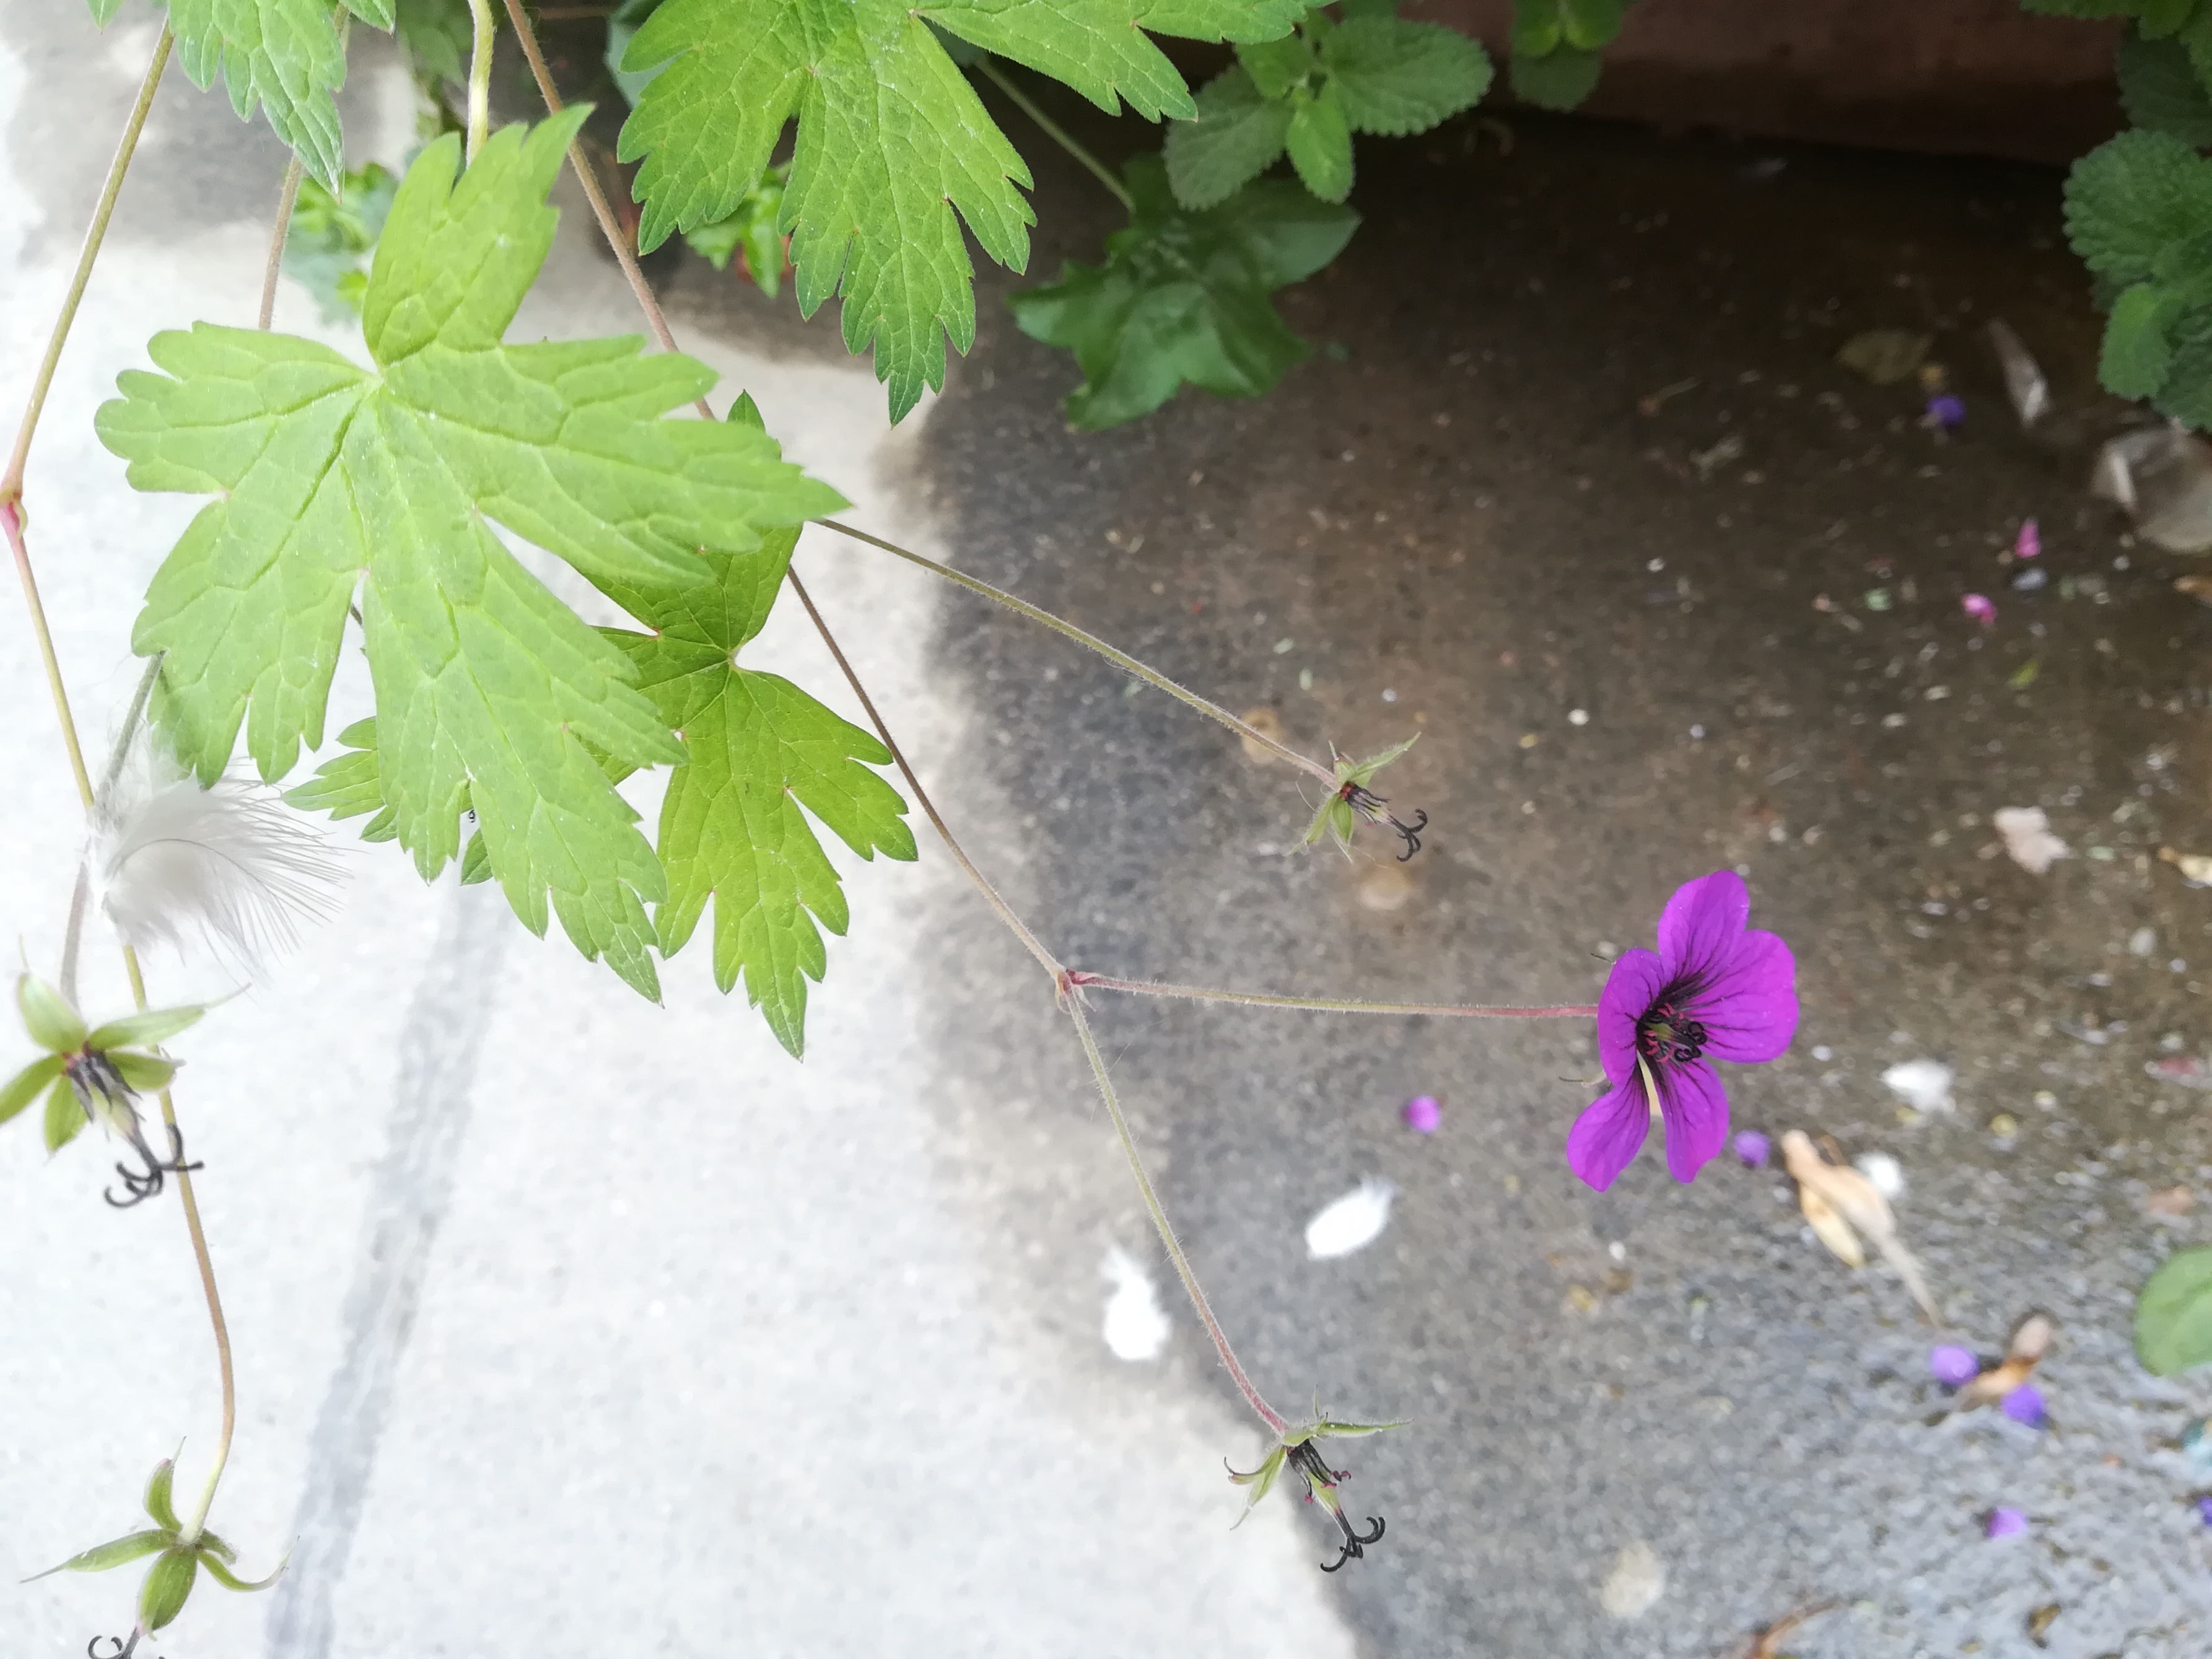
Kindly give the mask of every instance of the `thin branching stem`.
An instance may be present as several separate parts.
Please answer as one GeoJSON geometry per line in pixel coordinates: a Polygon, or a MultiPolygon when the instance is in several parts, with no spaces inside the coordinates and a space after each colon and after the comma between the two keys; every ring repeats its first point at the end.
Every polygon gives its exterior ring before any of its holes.
{"type": "Polygon", "coordinates": [[[1074,624],[976,578],[839,520],[822,520],[823,526],[905,560],[965,589],[991,599],[1096,653],[1130,675],[1164,691],[1279,758],[1309,773],[1334,790],[1340,783],[1334,769],[1296,752],[1217,705],[1074,624]]]}
{"type": "Polygon", "coordinates": [[[1015,82],[1001,72],[993,58],[986,55],[977,64],[979,70],[1043,131],[1096,177],[1127,211],[1134,212],[1134,201],[1129,191],[1103,163],[1022,91],[1015,82]]]}
{"type": "Polygon", "coordinates": [[[1267,1402],[1245,1373],[1215,1316],[1147,1175],[1103,1060],[1078,997],[1064,996],[1061,1003],[1073,1022],[1121,1146],[1153,1224],[1222,1362],[1247,1403],[1278,1436],[1287,1431],[1289,1422],[1267,1402]]]}
{"type": "MultiPolygon", "coordinates": [[[[1153,1189],[1077,998],[1069,990],[1066,971],[969,857],[933,802],[795,570],[787,570],[787,580],[919,804],[955,860],[1002,922],[1014,933],[1053,981],[1057,998],[1073,1020],[1145,1203],[1200,1320],[1244,1399],[1273,1432],[1281,1435],[1289,1425],[1252,1385],[1218,1324],[1153,1189]]],[[[592,203],[604,235],[622,264],[638,301],[664,350],[676,350],[665,316],[640,270],[580,144],[571,148],[571,161],[592,203]]],[[[507,0],[510,16],[549,110],[557,113],[562,105],[520,0],[507,0]]],[[[1034,615],[1085,641],[1124,665],[1264,744],[1264,737],[1099,642],[1040,611],[1034,615]]],[[[1031,614],[1033,609],[977,583],[978,589],[1031,614]]],[[[841,524],[833,526],[845,534],[873,542],[877,539],[841,524]]],[[[1281,750],[1284,758],[1311,766],[1291,752],[1281,750]]],[[[703,399],[698,404],[702,417],[713,418],[703,399]]],[[[904,553],[890,544],[877,543],[889,551],[904,553]]],[[[1334,786],[1334,772],[1322,775],[1334,786]]]]}
{"type": "Polygon", "coordinates": [[[465,160],[472,164],[488,136],[489,129],[489,84],[495,52],[495,31],[490,0],[469,0],[472,25],[472,50],[467,86],[465,160]]]}
{"type": "Polygon", "coordinates": [[[280,198],[265,262],[257,327],[265,332],[271,328],[283,254],[304,167],[296,152],[289,160],[280,191],[280,198]]]}
{"type": "Polygon", "coordinates": [[[28,450],[70,328],[84,294],[122,185],[171,52],[174,36],[166,24],[159,37],[88,228],[70,285],[50,336],[4,474],[0,476],[0,505],[12,504],[20,497],[28,450]]]}
{"type": "MultiPolygon", "coordinates": [[[[111,799],[128,759],[131,745],[158,677],[164,653],[158,653],[149,658],[114,742],[94,798],[95,808],[111,799]]],[[[59,983],[63,999],[73,1006],[78,1006],[77,981],[82,938],[89,903],[91,846],[88,846],[79,862],[64,941],[59,983]]]]}
{"type": "Polygon", "coordinates": [[[1232,1003],[1253,1006],[1355,1014],[1515,1019],[1595,1018],[1599,1010],[1594,1006],[1524,1006],[1484,1005],[1452,1005],[1300,997],[1121,979],[1078,969],[1068,971],[1067,981],[1072,987],[1188,1000],[1232,1003]]]}
{"type": "MultiPolygon", "coordinates": [[[[640,268],[631,243],[613,210],[580,138],[570,144],[569,160],[607,244],[614,254],[658,343],[665,352],[676,353],[678,348],[664,313],[640,268]]],[[[558,114],[563,106],[534,30],[521,0],[505,0],[507,13],[549,112],[558,114]]],[[[702,396],[694,405],[702,418],[714,419],[712,409],[702,396]]]]}

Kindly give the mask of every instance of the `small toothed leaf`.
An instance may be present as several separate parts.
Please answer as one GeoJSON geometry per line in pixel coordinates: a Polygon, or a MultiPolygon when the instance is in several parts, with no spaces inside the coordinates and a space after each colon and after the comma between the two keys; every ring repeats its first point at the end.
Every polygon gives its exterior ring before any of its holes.
{"type": "Polygon", "coordinates": [[[16,996],[21,1017],[32,1040],[52,1052],[64,1054],[82,1049],[89,1034],[82,1019],[54,988],[31,974],[23,974],[17,978],[16,996]]]}
{"type": "Polygon", "coordinates": [[[1291,116],[1286,132],[1285,147],[1299,178],[1311,193],[1325,202],[1340,203],[1349,194],[1353,177],[1353,160],[1350,131],[1334,82],[1328,82],[1311,95],[1300,88],[1291,98],[1291,116]]]}
{"type": "Polygon", "coordinates": [[[1438,24],[1372,17],[1350,19],[1323,39],[1321,58],[1340,95],[1346,121],[1353,131],[1404,136],[1422,131],[1479,101],[1491,86],[1493,69],[1480,43],[1438,24]]]}
{"type": "Polygon", "coordinates": [[[1201,210],[1218,204],[1261,173],[1283,154],[1291,118],[1287,101],[1262,95],[1249,72],[1239,64],[1209,82],[1195,96],[1196,118],[1169,123],[1163,154],[1175,196],[1184,207],[1201,210]]]}
{"type": "Polygon", "coordinates": [[[63,1055],[49,1054],[33,1061],[11,1078],[4,1086],[0,1086],[0,1123],[4,1123],[21,1112],[60,1075],[64,1061],[63,1055]]]}

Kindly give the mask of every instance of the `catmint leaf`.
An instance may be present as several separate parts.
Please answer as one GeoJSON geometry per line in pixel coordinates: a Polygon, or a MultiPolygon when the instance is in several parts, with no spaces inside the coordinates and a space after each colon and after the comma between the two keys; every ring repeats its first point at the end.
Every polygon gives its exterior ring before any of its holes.
{"type": "Polygon", "coordinates": [[[944,379],[945,340],[964,353],[974,339],[972,276],[962,224],[993,260],[1018,270],[1027,264],[1030,172],[933,32],[933,27],[1060,79],[1110,112],[1123,100],[1147,118],[1191,114],[1193,105],[1178,74],[1144,31],[1211,40],[1259,40],[1285,34],[1304,9],[1303,0],[950,0],[918,8],[885,0],[665,0],[638,31],[621,61],[625,74],[653,75],[621,133],[620,158],[639,161],[640,246],[649,250],[673,233],[726,218],[762,175],[787,122],[797,121],[796,149],[778,224],[791,235],[799,309],[809,317],[835,292],[843,295],[843,340],[854,353],[872,345],[895,421],[944,379]]]}
{"type": "Polygon", "coordinates": [[[1125,174],[1135,204],[1129,227],[1107,239],[1107,264],[1095,268],[1070,262],[1059,283],[1012,296],[1017,324],[1035,338],[1073,349],[1085,382],[1065,404],[1072,425],[1104,428],[1149,413],[1188,382],[1221,395],[1255,397],[1268,390],[1307,349],[1267,302],[1271,291],[1310,275],[1337,255],[1359,221],[1350,209],[1317,202],[1298,185],[1281,180],[1255,182],[1216,208],[1190,212],[1176,204],[1159,158],[1142,155],[1130,161],[1125,174]]]}
{"type": "Polygon", "coordinates": [[[149,1480],[143,1498],[143,1505],[150,1517],[161,1527],[173,1533],[179,1530],[179,1523],[173,1507],[173,1494],[174,1468],[173,1460],[165,1459],[157,1465],[149,1480]]]}
{"type": "Polygon", "coordinates": [[[17,976],[16,1000],[24,1027],[35,1042],[54,1053],[71,1053],[84,1048],[88,1031],[80,1018],[55,989],[34,975],[27,973],[17,976]]]}
{"type": "Polygon", "coordinates": [[[24,1582],[31,1582],[63,1571],[93,1572],[107,1571],[124,1565],[167,1547],[174,1541],[173,1529],[140,1531],[84,1551],[24,1582]]]}
{"type": "Polygon", "coordinates": [[[1291,117],[1287,101],[1262,95],[1249,72],[1240,64],[1224,71],[1195,94],[1195,118],[1170,123],[1162,153],[1176,200],[1188,209],[1204,209],[1217,205],[1262,173],[1283,154],[1291,117]]]}
{"type": "Polygon", "coordinates": [[[179,1547],[168,1549],[151,1567],[142,1588],[139,1602],[139,1621],[149,1632],[160,1630],[173,1621],[182,1611],[194,1586],[200,1560],[193,1551],[179,1547]]]}
{"type": "Polygon", "coordinates": [[[2093,271],[2124,285],[2147,280],[2161,249],[2212,228],[2212,167],[2186,144],[2167,134],[2130,131],[2103,144],[2075,164],[2065,184],[2064,200],[2067,234],[2075,251],[2093,271]]]}
{"type": "Polygon", "coordinates": [[[2175,1251],[2152,1273],[2139,1292],[2135,1317],[2135,1340],[2137,1353],[2145,1368],[2155,1375],[2168,1376],[2212,1362],[2212,1249],[2199,1247],[2175,1251]]]}
{"type": "Polygon", "coordinates": [[[1245,70],[1263,97],[1275,100],[1286,99],[1291,88],[1305,81],[1316,68],[1312,43],[1304,32],[1280,39],[1238,46],[1235,50],[1239,66],[1245,70]]]}
{"type": "Polygon", "coordinates": [[[64,1076],[57,1081],[48,1093],[44,1110],[43,1139],[49,1156],[57,1152],[86,1127],[88,1121],[69,1079],[64,1076]]]}
{"type": "Polygon", "coordinates": [[[2147,398],[2155,395],[2166,374],[2172,351],[2166,333],[2182,306],[2176,297],[2147,283],[2130,288],[2119,296],[2108,319],[2099,365],[2100,377],[2106,389],[2126,398],[2147,398]]]}
{"type": "Polygon", "coordinates": [[[1479,101],[1493,80],[1490,59],[1480,43],[1441,25],[1371,16],[1349,18],[1322,41],[1321,58],[1340,97],[1347,125],[1355,131],[1405,136],[1423,131],[1479,101]]]}
{"type": "Polygon", "coordinates": [[[48,1054],[30,1063],[0,1087],[0,1124],[20,1114],[60,1076],[64,1061],[60,1054],[48,1054]]]}
{"type": "Polygon", "coordinates": [[[204,1006],[184,1006],[167,1009],[145,1011],[106,1023],[90,1033],[86,1045],[93,1048],[141,1048],[158,1043],[190,1028],[207,1012],[204,1006]]]}
{"type": "Polygon", "coordinates": [[[1564,46],[1539,57],[1516,51],[1509,64],[1509,79],[1514,94],[1539,107],[1561,111],[1571,110],[1580,105],[1595,88],[1601,70],[1599,54],[1564,46]]]}
{"type": "Polygon", "coordinates": [[[2131,29],[2118,46],[2116,62],[2122,101],[2130,122],[2137,128],[2169,135],[2197,149],[2212,148],[2212,101],[2191,63],[2187,48],[2172,40],[2146,39],[2138,29],[2131,29]]]}
{"type": "Polygon", "coordinates": [[[848,914],[842,887],[806,815],[820,821],[862,858],[914,859],[917,853],[900,795],[870,769],[892,758],[878,742],[781,678],[738,666],[737,654],[758,633],[781,584],[798,532],[777,532],[750,553],[723,556],[714,580],[686,591],[647,592],[609,586],[609,595],[655,632],[605,631],[637,666],[641,688],[684,738],[687,758],[671,775],[660,815],[658,849],[669,890],[656,915],[660,951],[671,957],[690,939],[711,898],[714,906],[714,972],[726,994],[744,976],[747,996],[790,1054],[802,1054],[808,979],[820,981],[827,967],[821,928],[842,935],[848,914]]]}
{"type": "Polygon", "coordinates": [[[1630,0],[1559,0],[1563,40],[1566,46],[1594,52],[1610,43],[1619,33],[1630,0]]]}
{"type": "MultiPolygon", "coordinates": [[[[327,185],[335,185],[343,163],[341,125],[332,95],[344,79],[344,59],[330,0],[169,0],[167,9],[179,64],[195,85],[206,90],[221,74],[237,115],[249,118],[258,105],[277,135],[299,155],[310,173],[327,185]]],[[[366,23],[388,30],[393,22],[391,0],[345,0],[346,9],[366,23]]]]}
{"type": "Polygon", "coordinates": [[[1340,203],[1348,195],[1354,173],[1350,131],[1334,82],[1325,82],[1318,93],[1309,94],[1304,87],[1294,91],[1285,144],[1295,170],[1310,191],[1325,202],[1340,203]]]}
{"type": "MultiPolygon", "coordinates": [[[[700,550],[749,550],[768,527],[791,525],[843,503],[786,462],[764,433],[725,423],[663,418],[710,387],[714,373],[681,355],[642,353],[639,337],[507,344],[501,339],[550,249],[556,216],[544,199],[586,107],[536,127],[501,129],[461,176],[459,137],[439,138],[410,167],[380,237],[362,315],[372,371],[306,339],[204,325],[156,337],[150,349],[163,374],[127,373],[96,424],[138,489],[215,494],[156,574],[133,636],[140,653],[167,652],[154,712],[174,751],[208,783],[222,775],[241,726],[261,776],[274,781],[320,740],[330,682],[356,589],[377,711],[375,781],[394,834],[427,880],[459,853],[461,811],[477,811],[490,867],[519,917],[542,934],[553,911],[578,949],[657,995],[644,905],[665,892],[659,866],[599,758],[628,769],[683,757],[623,655],[553,596],[487,528],[489,519],[598,580],[653,586],[697,582],[710,569],[700,550]]],[[[339,795],[366,785],[366,763],[320,781],[339,795]]]]}

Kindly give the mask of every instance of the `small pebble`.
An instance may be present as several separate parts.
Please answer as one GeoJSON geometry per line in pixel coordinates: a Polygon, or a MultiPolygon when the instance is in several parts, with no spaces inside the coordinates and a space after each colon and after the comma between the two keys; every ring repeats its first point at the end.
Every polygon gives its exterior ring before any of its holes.
{"type": "Polygon", "coordinates": [[[2041,567],[2033,567],[2018,572],[2012,580],[2011,586],[2015,591],[2027,592],[2039,591],[2048,584],[2048,573],[2041,567]]]}
{"type": "Polygon", "coordinates": [[[1587,726],[1589,717],[1588,712],[1581,708],[1576,708],[1570,711],[1568,716],[1569,723],[1578,727],[1587,726]]]}
{"type": "Polygon", "coordinates": [[[1440,1103],[1434,1096],[1419,1095],[1408,1100],[1402,1109],[1403,1121],[1415,1131],[1425,1135],[1434,1133],[1440,1126],[1441,1115],[1440,1103]]]}
{"type": "Polygon", "coordinates": [[[2017,1120],[2010,1114],[1998,1114],[1990,1120],[1989,1128],[1993,1136],[2001,1139],[2010,1139],[2018,1134],[2019,1126],[2017,1120]]]}

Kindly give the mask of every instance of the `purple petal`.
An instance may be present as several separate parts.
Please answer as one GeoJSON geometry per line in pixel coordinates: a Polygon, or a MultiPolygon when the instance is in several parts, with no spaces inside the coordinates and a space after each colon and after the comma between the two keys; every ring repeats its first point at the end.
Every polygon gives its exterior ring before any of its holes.
{"type": "Polygon", "coordinates": [[[1771,1155],[1771,1143],[1768,1136],[1754,1129],[1739,1133],[1734,1139],[1733,1148],[1736,1156],[1747,1168],[1759,1169],[1765,1167],[1771,1155]]]}
{"type": "Polygon", "coordinates": [[[2202,1520],[2209,1526],[2212,1526],[2212,1496],[2199,1497],[2196,1501],[2196,1506],[2202,1520]]]}
{"type": "Polygon", "coordinates": [[[1964,1386],[1979,1375],[1982,1368],[1978,1358],[1971,1350],[1954,1345],[1942,1345],[1932,1348],[1929,1357],[1929,1369],[1936,1380],[1946,1387],[1954,1389],[1964,1386]]]}
{"type": "Polygon", "coordinates": [[[1732,953],[1727,956],[1689,1000],[1691,1014],[1706,1027],[1705,1052],[1712,1057],[1740,1064],[1762,1063],[1778,1058],[1791,1043],[1799,1019],[1799,1006],[1795,987],[1795,956],[1778,934],[1756,930],[1744,933],[1732,953]]]}
{"type": "Polygon", "coordinates": [[[1614,963],[1601,995],[1596,1025],[1602,1066],[1607,1080],[1619,1085],[1636,1077],[1636,1024],[1656,999],[1667,979],[1660,957],[1650,951],[1636,948],[1625,951],[1614,963]]]}
{"type": "Polygon", "coordinates": [[[2028,1518],[2021,1510],[2009,1506],[1999,1506],[1990,1511],[1985,1526],[1986,1536],[1992,1540],[2008,1538],[2025,1534],[2029,1527],[2028,1518]]]}
{"type": "Polygon", "coordinates": [[[1667,1066],[1657,1069],[1669,1170],[1678,1182],[1687,1183],[1723,1149],[1728,1136],[1729,1110],[1725,1092],[1717,1073],[1702,1060],[1667,1066]]]}
{"type": "Polygon", "coordinates": [[[1439,1127],[1441,1115],[1439,1102],[1433,1097],[1424,1095],[1412,1097],[1403,1108],[1403,1119],[1408,1126],[1422,1134],[1432,1134],[1439,1127]]]}
{"type": "Polygon", "coordinates": [[[1703,975],[1720,966],[1732,953],[1743,935],[1748,916],[1749,897],[1742,878],[1731,871],[1717,871],[1680,887],[1667,903],[1657,927],[1658,949],[1668,980],[1703,975]]]}
{"type": "Polygon", "coordinates": [[[1571,1170],[1589,1186],[1601,1192],[1607,1189],[1637,1154],[1650,1133],[1650,1107],[1639,1079],[1620,1085],[1589,1106],[1578,1117],[1567,1139],[1566,1153],[1571,1170]]]}
{"type": "Polygon", "coordinates": [[[2032,1383],[2024,1383],[2005,1395],[1999,1408],[2008,1419],[2032,1427],[2039,1425],[2045,1418],[2045,1400],[2040,1389],[2032,1383]]]}

